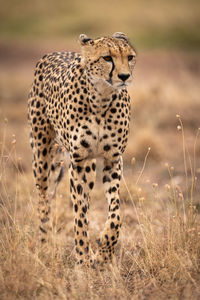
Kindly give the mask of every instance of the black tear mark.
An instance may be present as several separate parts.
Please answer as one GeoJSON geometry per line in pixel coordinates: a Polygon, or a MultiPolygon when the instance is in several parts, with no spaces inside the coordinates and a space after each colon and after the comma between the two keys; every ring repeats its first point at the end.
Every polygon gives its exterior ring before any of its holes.
{"type": "Polygon", "coordinates": [[[113,60],[112,61],[112,68],[110,74],[109,72],[110,82],[112,80],[113,72],[115,68],[115,66],[113,60]]]}

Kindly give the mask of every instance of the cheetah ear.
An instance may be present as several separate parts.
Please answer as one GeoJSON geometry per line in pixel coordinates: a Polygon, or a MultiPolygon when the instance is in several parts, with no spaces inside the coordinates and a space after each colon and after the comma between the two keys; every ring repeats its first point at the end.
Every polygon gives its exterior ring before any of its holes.
{"type": "Polygon", "coordinates": [[[117,32],[113,34],[112,37],[114,38],[118,38],[126,41],[129,42],[129,41],[128,37],[123,33],[121,32],[117,32]]]}
{"type": "Polygon", "coordinates": [[[82,34],[79,36],[79,41],[81,45],[86,45],[88,42],[92,40],[92,39],[87,36],[88,35],[82,34]]]}

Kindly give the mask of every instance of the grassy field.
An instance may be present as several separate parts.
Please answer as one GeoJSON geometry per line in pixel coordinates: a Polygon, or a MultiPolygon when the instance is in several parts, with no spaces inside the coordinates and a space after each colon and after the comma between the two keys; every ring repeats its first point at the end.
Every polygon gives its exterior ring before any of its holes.
{"type": "MultiPolygon", "coordinates": [[[[0,196],[0,299],[153,299],[200,299],[200,136],[199,99],[200,91],[199,78],[200,74],[199,45],[199,2],[182,0],[165,2],[156,0],[151,1],[151,10],[145,1],[123,1],[123,7],[120,1],[72,1],[59,1],[55,6],[55,1],[35,1],[34,7],[27,1],[1,1],[0,28],[0,196]],[[47,52],[63,50],[79,50],[76,41],[81,32],[94,36],[111,33],[117,31],[126,31],[138,50],[138,57],[133,84],[129,90],[132,102],[131,132],[127,149],[124,155],[124,175],[121,186],[121,207],[123,224],[114,262],[103,269],[81,269],[76,266],[73,239],[73,219],[67,174],[58,188],[57,195],[52,202],[53,226],[53,239],[51,244],[43,248],[38,244],[37,233],[38,224],[37,215],[37,194],[35,189],[31,167],[31,152],[29,144],[27,120],[27,97],[32,80],[34,67],[38,59],[47,52]]],[[[97,248],[96,240],[106,220],[107,206],[101,183],[101,162],[99,160],[96,185],[93,192],[89,216],[90,224],[90,237],[93,249],[97,248]]]]}

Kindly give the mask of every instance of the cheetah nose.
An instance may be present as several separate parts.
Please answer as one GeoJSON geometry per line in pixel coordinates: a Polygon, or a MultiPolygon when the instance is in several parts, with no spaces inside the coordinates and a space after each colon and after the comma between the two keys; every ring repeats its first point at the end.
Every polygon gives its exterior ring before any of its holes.
{"type": "Polygon", "coordinates": [[[120,73],[122,74],[118,74],[118,78],[125,82],[130,76],[130,74],[126,74],[120,73]]]}

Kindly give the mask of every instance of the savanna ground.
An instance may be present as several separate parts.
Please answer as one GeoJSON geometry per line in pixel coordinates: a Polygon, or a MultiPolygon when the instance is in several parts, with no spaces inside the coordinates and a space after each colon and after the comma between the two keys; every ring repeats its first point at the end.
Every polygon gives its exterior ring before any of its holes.
{"type": "MultiPolygon", "coordinates": [[[[85,1],[86,9],[78,9],[77,1],[70,5],[66,12],[64,1],[60,1],[55,9],[51,0],[47,11],[43,2],[37,1],[35,7],[24,6],[24,1],[19,1],[17,5],[8,1],[1,12],[1,23],[0,62],[0,204],[0,299],[199,299],[200,295],[200,121],[199,83],[200,69],[197,17],[198,1],[183,1],[181,6],[162,3],[162,11],[157,5],[158,1],[152,1],[153,8],[150,14],[145,7],[145,1],[136,2],[135,9],[123,11],[118,1],[115,8],[118,16],[121,12],[121,23],[113,16],[108,24],[109,32],[105,25],[110,5],[107,0],[102,2],[107,8],[89,19],[89,9],[95,11],[95,5],[85,1]],[[133,85],[129,89],[132,100],[131,132],[128,146],[124,156],[124,176],[121,186],[121,208],[123,224],[114,262],[103,269],[81,269],[76,267],[73,242],[73,218],[67,172],[57,191],[57,196],[52,202],[53,226],[53,242],[44,249],[37,243],[37,193],[35,189],[31,167],[31,152],[29,144],[27,120],[27,96],[31,83],[35,64],[40,57],[47,52],[59,50],[79,50],[75,41],[81,32],[90,33],[94,36],[117,31],[121,24],[120,31],[126,31],[137,46],[138,56],[133,85]],[[43,39],[51,30],[55,30],[48,39],[43,39]],[[64,33],[68,36],[67,40],[63,38],[64,33]],[[9,18],[5,9],[10,11],[9,18]]],[[[92,196],[89,218],[90,222],[90,238],[94,250],[97,246],[96,240],[106,220],[107,206],[101,183],[101,160],[97,175],[97,181],[92,196]]]]}

